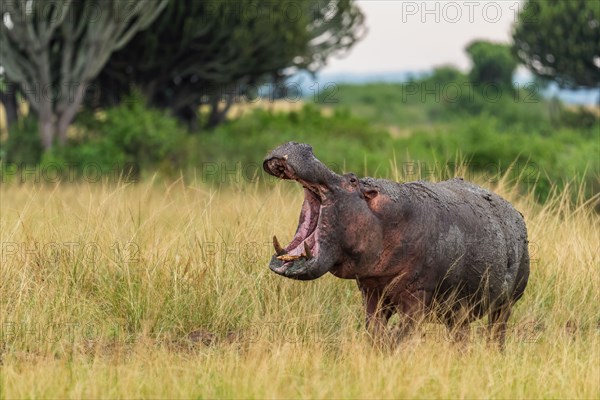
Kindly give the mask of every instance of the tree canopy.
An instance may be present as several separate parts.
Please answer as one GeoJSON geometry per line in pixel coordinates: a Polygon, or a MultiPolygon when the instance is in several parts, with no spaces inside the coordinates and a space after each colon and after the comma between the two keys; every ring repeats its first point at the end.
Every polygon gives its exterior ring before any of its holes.
{"type": "Polygon", "coordinates": [[[508,87],[512,86],[512,75],[517,65],[517,61],[511,53],[510,45],[504,44],[494,43],[486,41],[474,41],[466,49],[472,61],[473,65],[469,75],[472,82],[483,84],[494,84],[500,86],[508,87]]]}
{"type": "Polygon", "coordinates": [[[524,65],[525,64],[536,76],[557,82],[562,87],[571,88],[600,86],[600,5],[599,1],[579,0],[555,0],[533,1],[529,0],[524,4],[513,30],[513,51],[524,65]]]}
{"type": "Polygon", "coordinates": [[[351,0],[284,0],[276,2],[264,0],[210,1],[181,0],[170,2],[166,9],[148,29],[138,33],[124,48],[114,54],[98,78],[98,86],[102,88],[102,104],[117,102],[134,86],[139,88],[151,105],[172,110],[175,115],[189,122],[196,121],[198,105],[210,104],[212,109],[208,124],[214,125],[221,121],[229,106],[220,104],[224,100],[229,104],[235,96],[245,95],[266,80],[277,81],[299,69],[315,71],[325,65],[329,56],[347,50],[363,35],[364,16],[351,0]]]}

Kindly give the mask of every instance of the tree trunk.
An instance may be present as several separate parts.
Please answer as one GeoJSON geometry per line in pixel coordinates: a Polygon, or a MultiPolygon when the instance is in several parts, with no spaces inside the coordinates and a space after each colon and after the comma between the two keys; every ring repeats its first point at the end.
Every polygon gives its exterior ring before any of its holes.
{"type": "Polygon", "coordinates": [[[87,83],[84,82],[79,85],[76,90],[72,99],[68,96],[66,102],[56,107],[61,111],[58,116],[57,127],[57,132],[59,143],[62,147],[65,145],[67,137],[67,131],[78,111],[82,103],[86,89],[87,83]]]}
{"type": "Polygon", "coordinates": [[[56,133],[55,116],[51,109],[51,104],[48,102],[42,102],[40,109],[38,111],[38,120],[40,136],[42,144],[44,151],[48,151],[52,148],[54,140],[56,133]]]}
{"type": "Polygon", "coordinates": [[[219,96],[215,96],[210,102],[211,110],[209,118],[207,125],[208,128],[214,128],[225,120],[226,115],[230,108],[233,102],[232,96],[227,96],[225,107],[221,111],[219,107],[220,101],[219,96]]]}
{"type": "Polygon", "coordinates": [[[66,142],[67,136],[67,131],[71,121],[69,119],[66,115],[66,113],[60,116],[58,122],[57,127],[57,131],[58,141],[60,145],[60,146],[64,146],[66,142]]]}
{"type": "Polygon", "coordinates": [[[192,105],[190,106],[185,106],[174,111],[173,115],[181,122],[186,125],[190,133],[194,133],[198,131],[200,127],[199,128],[198,119],[197,106],[192,105]]]}
{"type": "Polygon", "coordinates": [[[46,118],[40,118],[39,125],[40,133],[41,137],[42,145],[45,151],[51,150],[53,144],[53,140],[55,135],[55,128],[54,124],[51,119],[49,120],[46,118]]]}

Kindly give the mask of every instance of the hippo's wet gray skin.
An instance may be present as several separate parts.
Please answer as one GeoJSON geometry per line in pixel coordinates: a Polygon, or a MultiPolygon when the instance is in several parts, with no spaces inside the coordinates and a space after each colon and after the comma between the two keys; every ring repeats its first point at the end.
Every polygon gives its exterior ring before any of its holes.
{"type": "Polygon", "coordinates": [[[527,233],[523,217],[509,203],[495,194],[459,178],[437,183],[413,182],[402,184],[381,179],[367,178],[357,179],[353,174],[339,175],[330,170],[315,157],[310,145],[291,142],[280,146],[268,154],[263,163],[266,172],[282,179],[295,180],[303,186],[305,196],[295,236],[284,248],[273,238],[276,254],[271,258],[270,269],[285,277],[302,280],[313,280],[329,272],[340,278],[356,279],[365,301],[368,328],[375,333],[384,328],[394,311],[401,314],[404,328],[410,328],[412,322],[432,311],[449,327],[461,332],[473,320],[489,313],[491,331],[503,344],[506,325],[512,306],[522,295],[528,281],[529,265],[527,233]]]}

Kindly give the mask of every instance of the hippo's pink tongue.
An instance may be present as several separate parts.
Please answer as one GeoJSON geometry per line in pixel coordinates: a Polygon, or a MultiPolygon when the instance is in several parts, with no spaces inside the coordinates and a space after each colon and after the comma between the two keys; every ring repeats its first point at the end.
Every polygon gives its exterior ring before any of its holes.
{"type": "Polygon", "coordinates": [[[293,239],[285,248],[281,246],[275,235],[273,238],[273,246],[275,250],[276,256],[280,261],[291,262],[301,258],[306,259],[310,259],[316,254],[318,249],[317,238],[318,224],[321,208],[321,203],[319,197],[312,191],[305,187],[305,197],[300,214],[298,226],[293,239]]]}

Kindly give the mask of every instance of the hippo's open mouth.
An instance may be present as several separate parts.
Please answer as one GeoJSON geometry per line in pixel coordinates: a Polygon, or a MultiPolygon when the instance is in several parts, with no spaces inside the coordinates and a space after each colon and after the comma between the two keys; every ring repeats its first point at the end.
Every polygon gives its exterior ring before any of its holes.
{"type": "Polygon", "coordinates": [[[327,256],[323,256],[323,247],[321,242],[323,238],[322,232],[324,203],[327,186],[318,173],[307,173],[306,168],[312,165],[318,172],[320,167],[315,158],[307,157],[301,161],[292,159],[294,155],[280,154],[272,154],[264,161],[263,166],[266,172],[281,179],[288,180],[295,180],[304,187],[304,201],[302,205],[298,226],[295,235],[288,245],[282,248],[275,236],[273,238],[274,254],[269,265],[271,270],[279,274],[290,278],[304,280],[315,279],[327,272],[331,266],[327,256]]]}
{"type": "Polygon", "coordinates": [[[285,248],[281,247],[275,235],[273,237],[273,243],[276,253],[276,259],[283,261],[283,264],[273,271],[280,273],[292,265],[294,261],[301,259],[309,260],[318,254],[318,225],[321,206],[321,202],[319,196],[310,189],[305,186],[304,192],[305,196],[300,215],[297,229],[293,239],[285,248]]]}

